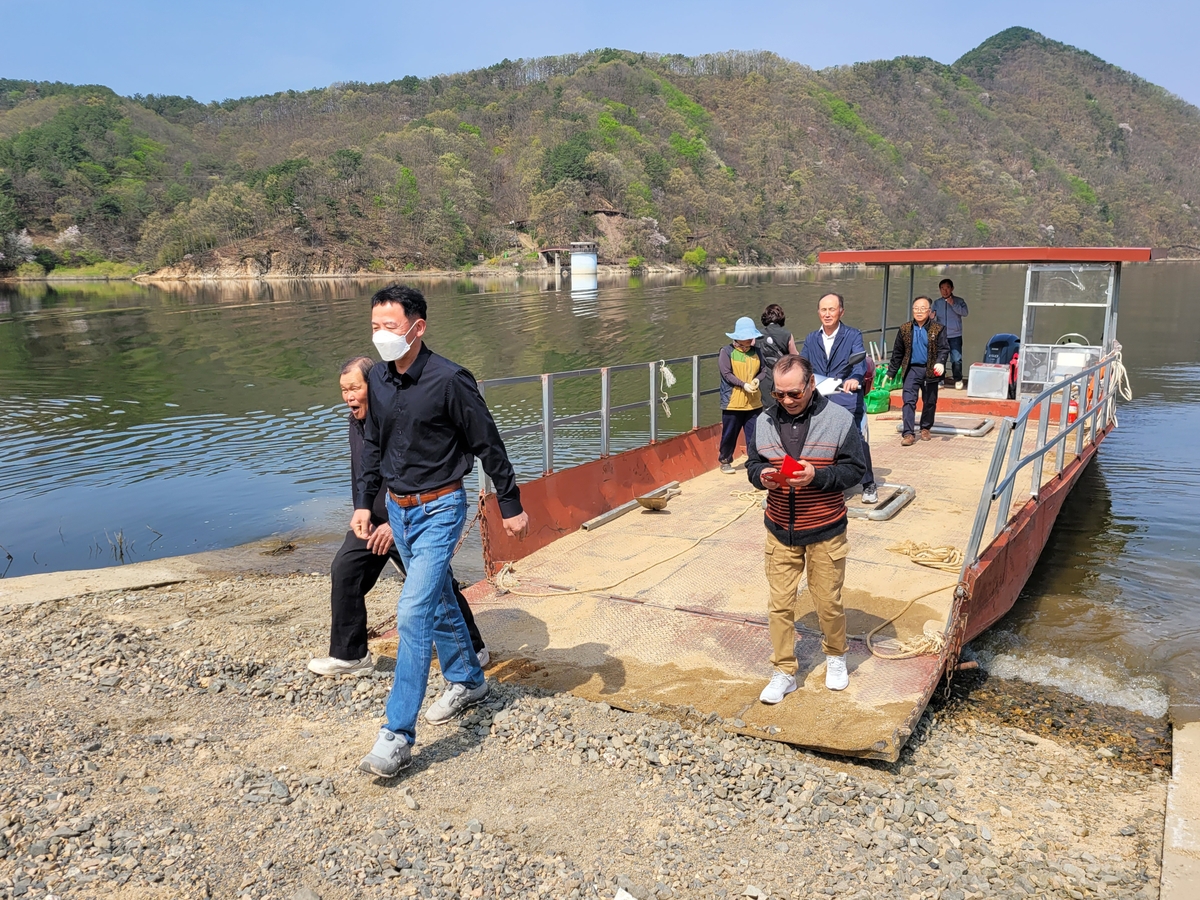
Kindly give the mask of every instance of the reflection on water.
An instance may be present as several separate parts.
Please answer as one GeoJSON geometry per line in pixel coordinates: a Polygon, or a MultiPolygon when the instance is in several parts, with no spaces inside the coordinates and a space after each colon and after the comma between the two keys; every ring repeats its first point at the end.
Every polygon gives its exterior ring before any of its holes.
{"type": "MultiPolygon", "coordinates": [[[[367,299],[380,282],[333,281],[150,286],[121,283],[0,287],[0,569],[12,574],[93,566],[227,546],[276,534],[340,532],[350,511],[346,439],[335,374],[345,358],[370,350],[367,299]]],[[[1200,544],[1194,524],[1200,489],[1194,458],[1200,433],[1200,267],[1181,263],[1128,267],[1123,282],[1120,332],[1137,402],[1121,406],[1120,425],[1071,497],[1016,611],[974,647],[992,668],[1149,711],[1160,710],[1164,694],[1200,701],[1200,602],[1193,589],[1200,571],[1200,544]]],[[[633,362],[716,351],[735,320],[777,301],[797,335],[816,327],[815,300],[830,289],[847,296],[847,321],[866,330],[880,327],[881,276],[878,272],[827,271],[703,278],[635,277],[615,280],[541,276],[519,282],[467,279],[422,282],[430,301],[430,345],[485,378],[633,362]]],[[[963,266],[949,273],[970,305],[964,356],[978,361],[991,334],[1018,330],[1023,268],[963,266]]],[[[537,422],[541,411],[540,389],[536,385],[489,390],[488,400],[503,427],[537,422]]],[[[592,458],[599,447],[598,423],[584,421],[555,431],[557,467],[592,458]]],[[[582,378],[555,384],[557,415],[597,408],[599,378],[582,378]]],[[[521,479],[541,474],[540,439],[530,434],[509,442],[521,479]]],[[[616,450],[645,442],[649,420],[644,408],[614,422],[616,450]]],[[[646,373],[641,370],[614,377],[614,403],[646,398],[646,373]]],[[[892,278],[887,321],[893,327],[906,316],[908,278],[892,278]]],[[[666,435],[691,427],[690,402],[682,401],[658,424],[666,435]]],[[[945,271],[919,270],[914,292],[932,294],[945,271]]],[[[680,366],[673,394],[691,391],[689,367],[680,366]]],[[[704,422],[716,420],[716,400],[710,396],[702,408],[704,422]]],[[[701,387],[716,386],[715,366],[705,364],[701,387]]],[[[459,561],[463,575],[479,574],[478,561],[459,561]]]]}

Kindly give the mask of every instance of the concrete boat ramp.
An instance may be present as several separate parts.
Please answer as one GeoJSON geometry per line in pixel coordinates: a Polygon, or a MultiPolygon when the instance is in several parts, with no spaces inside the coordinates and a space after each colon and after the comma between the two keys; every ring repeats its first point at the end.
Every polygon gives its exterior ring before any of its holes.
{"type": "MultiPolygon", "coordinates": [[[[894,549],[910,541],[961,549],[970,530],[994,445],[994,437],[934,436],[934,440],[901,448],[894,413],[872,418],[872,448],[877,481],[915,487],[916,498],[888,522],[852,517],[849,524],[850,551],[843,597],[848,619],[850,687],[837,693],[826,690],[819,626],[804,582],[797,600],[797,654],[802,687],[777,706],[762,705],[756,698],[771,673],[761,493],[753,490],[740,464],[733,477],[712,469],[682,482],[682,491],[663,511],[636,510],[597,528],[562,536],[467,592],[495,660],[491,674],[573,693],[626,709],[658,708],[670,715],[718,716],[733,730],[844,755],[895,760],[940,678],[944,655],[935,648],[900,659],[883,659],[868,650],[867,634],[884,623],[873,642],[879,654],[898,655],[928,634],[949,634],[958,573],[919,565],[894,549]]],[[[867,511],[855,491],[848,505],[867,511]]],[[[1028,494],[1012,498],[1015,510],[1026,502],[1028,494]]],[[[881,488],[881,505],[895,491],[881,488]]]]}

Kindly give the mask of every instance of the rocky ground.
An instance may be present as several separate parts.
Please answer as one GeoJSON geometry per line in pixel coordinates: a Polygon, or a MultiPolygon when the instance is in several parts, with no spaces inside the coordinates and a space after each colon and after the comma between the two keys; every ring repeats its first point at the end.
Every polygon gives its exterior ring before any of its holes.
{"type": "MultiPolygon", "coordinates": [[[[891,765],[834,759],[726,732],[722,724],[685,710],[672,721],[539,691],[504,678],[516,668],[494,663],[491,698],[452,726],[422,728],[413,767],[390,781],[359,774],[356,764],[373,742],[391,672],[332,680],[312,677],[303,664],[326,646],[327,577],[236,577],[0,608],[0,896],[174,898],[575,897],[794,898],[1157,897],[1169,736],[1163,722],[1115,710],[1096,711],[1065,695],[973,676],[928,712],[899,762],[891,765]]],[[[395,596],[385,588],[370,598],[377,619],[395,596]]]]}

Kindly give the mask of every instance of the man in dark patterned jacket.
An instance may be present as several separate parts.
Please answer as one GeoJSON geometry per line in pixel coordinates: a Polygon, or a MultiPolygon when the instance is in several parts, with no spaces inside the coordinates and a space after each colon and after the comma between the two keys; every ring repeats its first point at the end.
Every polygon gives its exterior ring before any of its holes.
{"type": "Polygon", "coordinates": [[[939,386],[950,351],[944,325],[934,321],[931,315],[932,304],[927,296],[919,296],[914,299],[912,309],[913,319],[900,326],[892,351],[887,373],[889,381],[899,372],[903,374],[902,446],[910,446],[915,442],[914,429],[916,403],[919,394],[923,404],[920,422],[920,440],[931,440],[931,429],[934,423],[939,386]]]}

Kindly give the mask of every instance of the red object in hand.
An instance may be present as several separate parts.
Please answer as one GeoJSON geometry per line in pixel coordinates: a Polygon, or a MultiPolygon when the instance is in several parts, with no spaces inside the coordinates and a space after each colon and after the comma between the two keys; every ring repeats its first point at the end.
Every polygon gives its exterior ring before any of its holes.
{"type": "Polygon", "coordinates": [[[793,458],[789,455],[785,454],[780,470],[784,478],[791,478],[797,476],[802,472],[802,468],[797,460],[793,458]]]}
{"type": "Polygon", "coordinates": [[[786,454],[779,468],[776,472],[763,476],[763,481],[771,481],[781,487],[787,487],[786,479],[797,476],[801,473],[802,469],[798,461],[786,454]]]}

